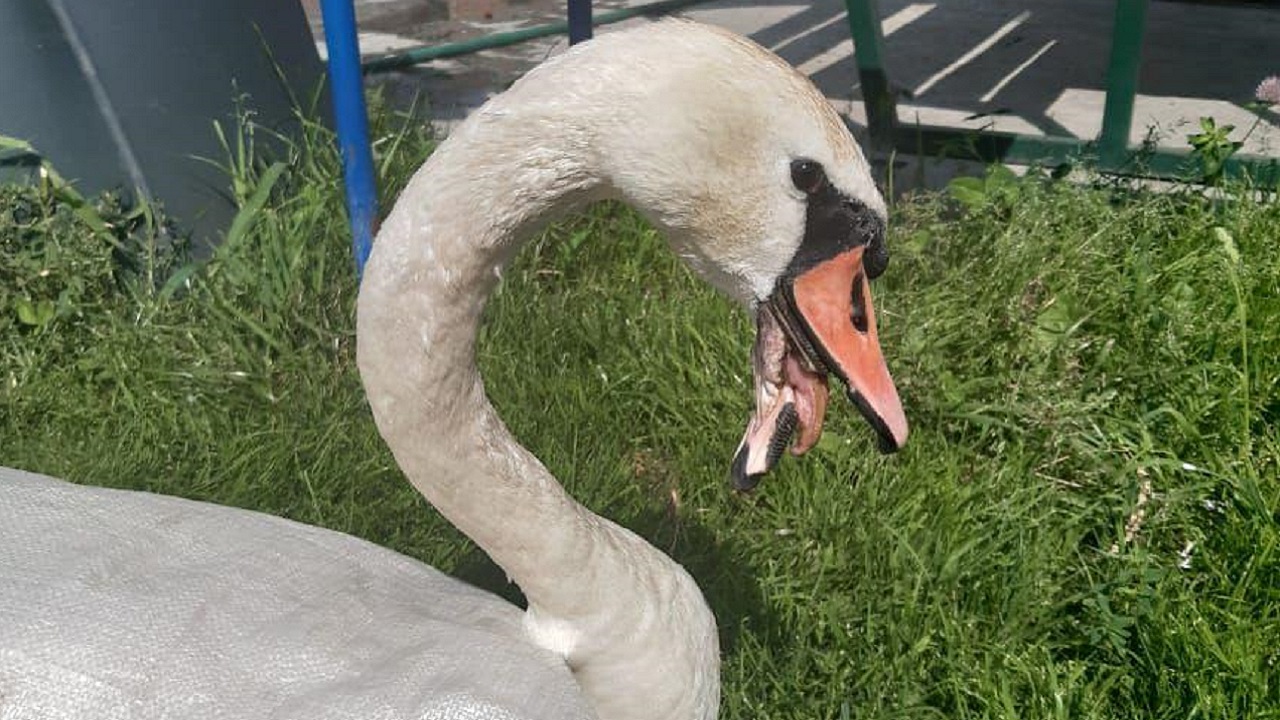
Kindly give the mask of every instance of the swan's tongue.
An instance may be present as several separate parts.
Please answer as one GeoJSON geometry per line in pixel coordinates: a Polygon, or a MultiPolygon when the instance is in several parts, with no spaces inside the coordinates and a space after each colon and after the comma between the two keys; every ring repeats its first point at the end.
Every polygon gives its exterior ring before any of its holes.
{"type": "Polygon", "coordinates": [[[731,471],[732,485],[739,490],[751,490],[767,472],[773,468],[789,445],[793,454],[800,455],[812,448],[820,438],[829,393],[826,374],[807,369],[787,341],[784,333],[770,312],[762,309],[758,316],[758,333],[753,355],[753,371],[756,393],[756,407],[735,456],[731,471]]]}

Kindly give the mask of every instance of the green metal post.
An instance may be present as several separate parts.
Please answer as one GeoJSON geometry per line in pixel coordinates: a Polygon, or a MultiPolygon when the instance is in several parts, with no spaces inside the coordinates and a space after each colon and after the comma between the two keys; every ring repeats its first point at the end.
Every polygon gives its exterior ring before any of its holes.
{"type": "MultiPolygon", "coordinates": [[[[1146,154],[1140,167],[1130,161],[1129,133],[1132,126],[1148,0],[1117,0],[1111,51],[1106,79],[1106,100],[1101,134],[1097,143],[1066,136],[1034,136],[990,130],[973,130],[927,125],[905,125],[898,123],[895,97],[890,88],[882,52],[883,36],[877,0],[845,0],[849,27],[855,46],[855,55],[872,143],[877,149],[996,162],[1052,166],[1097,157],[1099,171],[1180,180],[1197,177],[1190,155],[1185,151],[1161,149],[1146,154]]],[[[1228,177],[1250,177],[1258,187],[1280,188],[1280,158],[1257,155],[1238,155],[1229,159],[1224,168],[1228,177]]]]}
{"type": "Polygon", "coordinates": [[[1124,168],[1128,158],[1130,133],[1138,79],[1148,0],[1117,0],[1110,59],[1106,79],[1106,100],[1099,149],[1100,164],[1104,169],[1115,170],[1124,168]]]}
{"type": "Polygon", "coordinates": [[[887,148],[893,144],[897,120],[896,99],[891,92],[882,56],[883,35],[877,0],[846,0],[847,19],[854,42],[855,56],[864,102],[868,117],[868,127],[873,144],[887,148]]]}

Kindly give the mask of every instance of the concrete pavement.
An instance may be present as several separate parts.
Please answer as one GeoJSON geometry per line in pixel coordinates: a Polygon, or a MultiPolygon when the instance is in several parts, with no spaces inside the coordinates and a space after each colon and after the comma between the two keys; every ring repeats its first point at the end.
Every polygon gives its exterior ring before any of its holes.
{"type": "MultiPolygon", "coordinates": [[[[1096,137],[1101,127],[1105,75],[1115,0],[951,0],[931,2],[880,0],[888,74],[899,95],[899,120],[977,129],[989,127],[1026,133],[1096,137]]],[[[1235,138],[1248,134],[1244,152],[1280,155],[1280,113],[1268,112],[1261,120],[1242,107],[1263,77],[1280,73],[1280,3],[1164,2],[1151,4],[1131,141],[1153,138],[1163,147],[1186,148],[1186,136],[1204,115],[1237,127],[1235,138]]],[[[837,0],[797,3],[785,0],[717,0],[688,8],[682,16],[730,28],[770,48],[808,74],[856,129],[866,128],[843,3],[837,0]]],[[[363,51],[370,54],[416,45],[445,42],[563,18],[564,4],[550,0],[448,0],[452,8],[442,0],[357,0],[363,51]],[[480,4],[489,13],[464,17],[468,2],[480,4]]],[[[552,38],[432,63],[413,70],[376,77],[397,98],[425,93],[434,119],[447,127],[548,55],[564,48],[564,38],[552,38]]],[[[603,32],[648,20],[640,19],[596,29],[603,32]]],[[[595,4],[598,10],[629,4],[611,0],[595,4]]]]}

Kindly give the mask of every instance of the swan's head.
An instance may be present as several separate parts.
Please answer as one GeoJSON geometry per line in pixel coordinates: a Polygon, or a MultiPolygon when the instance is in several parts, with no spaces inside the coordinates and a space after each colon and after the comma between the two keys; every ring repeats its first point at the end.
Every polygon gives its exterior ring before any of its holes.
{"type": "MultiPolygon", "coordinates": [[[[510,204],[495,206],[495,226],[519,225],[557,206],[556,198],[618,196],[639,210],[668,235],[675,250],[710,282],[745,305],[756,316],[758,332],[753,355],[756,407],[731,468],[735,486],[753,487],[788,448],[800,455],[819,441],[828,395],[828,377],[834,375],[846,385],[850,398],[878,434],[882,451],[894,451],[905,443],[909,427],[881,352],[869,282],[885,271],[889,255],[885,242],[886,208],[865,159],[841,118],[811,82],[781,59],[748,40],[722,30],[683,21],[664,21],[600,36],[540,65],[455,132],[465,142],[491,130],[482,157],[467,159],[468,181],[446,203],[462,204],[523,188],[510,204]],[[476,190],[478,179],[493,187],[476,190]]],[[[432,159],[448,165],[448,148],[443,146],[432,159]]]]}
{"type": "Polygon", "coordinates": [[[732,465],[733,484],[744,489],[754,486],[788,448],[801,455],[819,440],[828,396],[827,379],[833,374],[845,384],[851,399],[878,434],[882,451],[894,451],[906,441],[909,427],[881,352],[869,283],[887,269],[886,209],[866,161],[844,123],[810,81],[774,55],[738,36],[688,23],[658,23],[651,31],[600,37],[597,49],[626,71],[615,79],[596,68],[593,83],[617,83],[609,97],[614,114],[595,141],[608,184],[668,233],[675,248],[697,271],[755,312],[758,333],[753,354],[756,408],[732,465]]]}
{"type": "Polygon", "coordinates": [[[851,189],[866,186],[860,182],[843,186],[813,153],[789,158],[788,173],[794,192],[776,200],[777,213],[803,216],[784,229],[791,254],[782,270],[773,276],[771,289],[752,297],[758,331],[752,355],[756,406],[732,465],[731,478],[736,488],[749,490],[775,465],[788,445],[796,456],[808,451],[820,438],[828,394],[827,377],[834,374],[846,385],[848,396],[876,432],[882,452],[895,452],[907,439],[908,427],[898,394],[880,349],[874,308],[869,283],[886,269],[885,218],[877,197],[860,196],[851,189]]]}

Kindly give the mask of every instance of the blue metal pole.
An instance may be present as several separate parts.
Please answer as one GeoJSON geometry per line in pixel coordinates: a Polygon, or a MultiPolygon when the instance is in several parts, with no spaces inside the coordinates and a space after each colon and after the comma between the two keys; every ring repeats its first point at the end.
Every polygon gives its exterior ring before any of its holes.
{"type": "Polygon", "coordinates": [[[570,45],[591,39],[592,35],[592,11],[591,0],[568,0],[568,32],[570,45]]]}
{"type": "Polygon", "coordinates": [[[361,273],[372,247],[373,231],[377,213],[377,198],[365,103],[354,7],[354,0],[320,0],[328,55],[328,70],[338,137],[344,168],[344,182],[348,213],[353,235],[353,249],[358,274],[361,273]]]}

